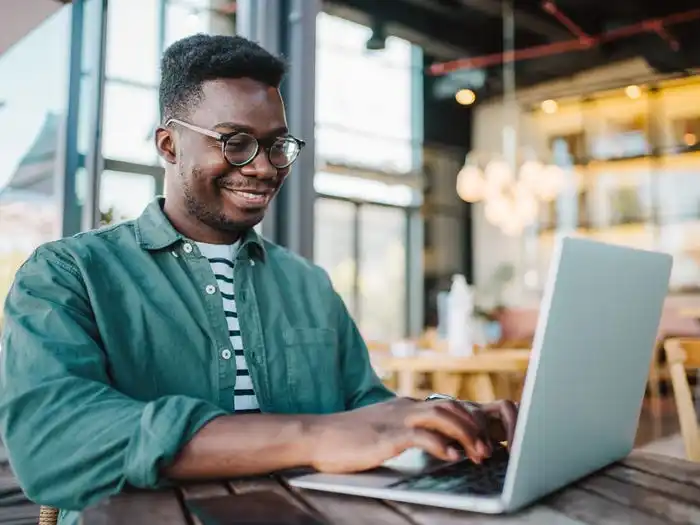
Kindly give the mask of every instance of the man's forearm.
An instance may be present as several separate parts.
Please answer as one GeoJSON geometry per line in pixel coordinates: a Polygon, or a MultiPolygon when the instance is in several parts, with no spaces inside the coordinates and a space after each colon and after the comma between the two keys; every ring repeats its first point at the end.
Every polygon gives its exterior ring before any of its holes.
{"type": "Polygon", "coordinates": [[[262,474],[288,468],[310,466],[313,451],[312,436],[312,427],[320,416],[291,416],[255,414],[253,415],[225,416],[214,419],[202,428],[182,449],[172,464],[164,468],[163,472],[166,477],[173,479],[207,479],[262,474]]]}

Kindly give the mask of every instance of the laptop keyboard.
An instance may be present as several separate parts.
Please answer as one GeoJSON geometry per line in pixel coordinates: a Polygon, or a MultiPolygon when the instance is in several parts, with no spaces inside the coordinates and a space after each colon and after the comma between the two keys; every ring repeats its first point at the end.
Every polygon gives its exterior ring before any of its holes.
{"type": "Polygon", "coordinates": [[[437,492],[444,492],[456,494],[487,495],[499,495],[503,489],[509,456],[507,449],[497,444],[491,457],[478,465],[467,459],[437,467],[429,472],[405,478],[394,483],[389,487],[402,490],[437,492]]]}

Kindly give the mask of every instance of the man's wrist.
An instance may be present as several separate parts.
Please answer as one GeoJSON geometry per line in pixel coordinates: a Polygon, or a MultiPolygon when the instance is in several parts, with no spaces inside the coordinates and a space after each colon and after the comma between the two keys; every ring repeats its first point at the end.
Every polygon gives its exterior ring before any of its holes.
{"type": "Polygon", "coordinates": [[[325,426],[331,415],[305,415],[298,418],[299,426],[299,436],[298,440],[299,448],[297,452],[302,464],[296,466],[312,466],[314,462],[317,445],[323,438],[325,426]]]}

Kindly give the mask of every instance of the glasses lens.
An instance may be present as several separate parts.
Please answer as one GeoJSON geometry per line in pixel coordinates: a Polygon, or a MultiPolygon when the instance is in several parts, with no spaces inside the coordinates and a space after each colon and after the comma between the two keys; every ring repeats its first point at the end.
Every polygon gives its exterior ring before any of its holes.
{"type": "Polygon", "coordinates": [[[224,154],[229,163],[236,165],[242,165],[250,161],[256,155],[258,146],[256,139],[252,136],[245,133],[238,133],[227,140],[224,150],[224,154]]]}
{"type": "Polygon", "coordinates": [[[300,151],[300,147],[297,141],[288,137],[284,137],[276,140],[269,149],[269,159],[271,164],[275,167],[280,168],[284,168],[292,164],[296,159],[300,151]]]}

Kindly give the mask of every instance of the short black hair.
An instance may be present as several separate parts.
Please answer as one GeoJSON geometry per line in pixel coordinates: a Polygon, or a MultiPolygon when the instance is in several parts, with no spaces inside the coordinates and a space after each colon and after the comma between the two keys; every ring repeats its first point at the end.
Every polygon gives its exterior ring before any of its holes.
{"type": "Polygon", "coordinates": [[[171,118],[184,117],[193,104],[198,103],[202,96],[202,83],[209,80],[236,78],[249,78],[276,88],[280,86],[286,71],[286,63],[280,58],[276,57],[256,43],[240,36],[230,36],[197,34],[177,41],[165,50],[161,63],[161,79],[159,91],[159,101],[161,117],[164,122],[171,118]]]}

